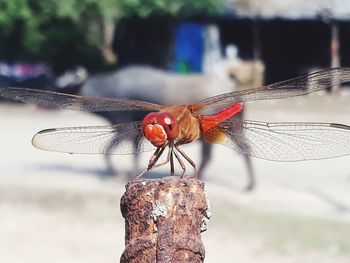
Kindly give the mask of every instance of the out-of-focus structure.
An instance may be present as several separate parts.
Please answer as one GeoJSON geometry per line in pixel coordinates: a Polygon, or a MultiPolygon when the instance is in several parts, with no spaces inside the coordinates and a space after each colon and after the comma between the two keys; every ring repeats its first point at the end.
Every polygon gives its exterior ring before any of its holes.
{"type": "MultiPolygon", "coordinates": [[[[282,1],[272,0],[266,1],[244,0],[226,0],[223,11],[217,15],[193,17],[190,21],[205,25],[210,24],[217,26],[220,37],[220,46],[222,55],[227,47],[233,44],[237,47],[237,54],[240,59],[262,61],[265,67],[264,77],[265,83],[271,83],[309,72],[312,68],[323,68],[350,65],[350,56],[347,48],[349,40],[350,28],[349,20],[350,14],[350,2],[337,0],[329,1],[282,1]]],[[[150,17],[146,19],[128,19],[119,21],[117,28],[115,51],[120,55],[120,65],[143,63],[148,54],[151,64],[160,67],[170,67],[169,63],[154,61],[162,51],[165,59],[171,57],[170,45],[165,49],[167,41],[172,42],[178,21],[169,20],[156,17],[150,17]],[[129,57],[132,47],[128,44],[130,39],[139,40],[145,49],[136,52],[143,52],[142,59],[135,60],[129,57]],[[157,50],[156,58],[154,54],[154,39],[139,33],[147,31],[151,24],[158,28],[158,44],[161,48],[157,50]]]]}
{"type": "Polygon", "coordinates": [[[123,67],[134,64],[139,64],[180,71],[202,72],[206,69],[202,66],[207,58],[201,55],[205,49],[219,43],[220,52],[216,56],[224,55],[227,47],[234,44],[237,48],[237,57],[243,60],[261,60],[265,66],[264,83],[270,83],[286,79],[307,72],[312,68],[319,68],[350,65],[348,46],[350,3],[342,0],[313,0],[309,1],[293,0],[280,1],[276,0],[261,1],[255,0],[209,0],[204,4],[194,4],[190,2],[165,5],[158,5],[153,1],[136,3],[132,1],[82,1],[81,8],[76,9],[73,2],[68,1],[56,6],[39,3],[34,7],[26,0],[19,4],[7,3],[1,11],[4,17],[0,22],[0,59],[10,64],[17,62],[44,62],[51,66],[54,74],[59,75],[69,68],[82,64],[91,72],[103,71],[107,68],[123,67]],[[208,35],[208,24],[219,32],[218,41],[206,46],[201,39],[201,35],[208,35]],[[183,58],[191,58],[191,65],[184,64],[183,58]],[[192,56],[188,53],[190,45],[192,56]]]}
{"type": "MultiPolygon", "coordinates": [[[[282,80],[308,71],[313,68],[328,67],[350,66],[350,61],[349,52],[347,48],[349,40],[350,26],[349,22],[350,14],[350,2],[338,0],[314,0],[310,1],[292,0],[281,1],[275,0],[262,1],[252,0],[225,0],[226,12],[228,15],[233,14],[235,22],[231,22],[225,21],[223,26],[226,31],[233,31],[232,26],[238,28],[244,27],[246,31],[251,32],[251,40],[245,41],[252,43],[247,46],[253,46],[254,56],[263,60],[266,67],[265,79],[268,83],[282,80]]],[[[236,35],[242,41],[245,37],[236,35]]],[[[221,32],[224,37],[229,34],[221,32]]],[[[238,46],[244,48],[243,44],[238,46]]]]}

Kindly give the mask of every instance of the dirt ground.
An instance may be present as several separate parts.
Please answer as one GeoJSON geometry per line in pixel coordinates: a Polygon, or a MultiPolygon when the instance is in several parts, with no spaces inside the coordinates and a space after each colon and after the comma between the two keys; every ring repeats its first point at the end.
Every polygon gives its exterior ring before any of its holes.
{"type": "MultiPolygon", "coordinates": [[[[32,106],[0,104],[0,262],[24,263],[67,263],[118,262],[124,247],[124,223],[120,213],[119,202],[124,190],[124,181],[120,178],[104,178],[105,164],[102,155],[74,155],[46,152],[35,149],[30,143],[32,135],[41,129],[57,127],[107,124],[97,116],[79,112],[45,110],[32,106]]],[[[206,262],[285,263],[350,262],[350,156],[329,160],[289,163],[279,163],[253,159],[258,184],[255,191],[248,193],[242,191],[246,178],[246,170],[242,157],[228,148],[216,145],[213,156],[205,175],[213,215],[208,231],[202,235],[206,251],[206,262]]],[[[248,119],[267,121],[314,121],[350,123],[350,95],[344,93],[330,96],[315,95],[287,100],[251,103],[246,105],[248,119]]],[[[114,161],[123,175],[133,169],[133,158],[129,156],[113,156],[114,161]]],[[[198,144],[183,147],[198,163],[198,144]]],[[[150,154],[145,153],[140,163],[145,165],[150,154]]],[[[350,146],[350,140],[344,143],[350,146]]]]}

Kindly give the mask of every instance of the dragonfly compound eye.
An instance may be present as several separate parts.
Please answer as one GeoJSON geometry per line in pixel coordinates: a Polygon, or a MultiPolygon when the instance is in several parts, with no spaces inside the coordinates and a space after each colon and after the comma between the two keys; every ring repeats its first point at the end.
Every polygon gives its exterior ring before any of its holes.
{"type": "Polygon", "coordinates": [[[155,146],[160,147],[164,145],[169,139],[171,140],[176,138],[179,130],[178,125],[174,117],[170,113],[162,112],[155,112],[147,114],[142,123],[142,130],[146,138],[155,146]]]}
{"type": "Polygon", "coordinates": [[[166,124],[170,131],[173,129],[173,124],[172,120],[168,117],[165,117],[164,120],[165,125],[166,124]]]}
{"type": "Polygon", "coordinates": [[[177,137],[178,133],[179,130],[178,125],[175,119],[171,114],[167,113],[161,113],[162,117],[162,119],[160,119],[160,123],[163,127],[167,134],[169,139],[174,139],[177,137]]]}
{"type": "Polygon", "coordinates": [[[157,147],[161,147],[165,145],[168,139],[168,136],[166,131],[163,126],[164,125],[160,122],[163,118],[160,114],[162,113],[154,112],[154,113],[150,113],[146,115],[142,122],[142,131],[144,135],[153,145],[157,147]]]}

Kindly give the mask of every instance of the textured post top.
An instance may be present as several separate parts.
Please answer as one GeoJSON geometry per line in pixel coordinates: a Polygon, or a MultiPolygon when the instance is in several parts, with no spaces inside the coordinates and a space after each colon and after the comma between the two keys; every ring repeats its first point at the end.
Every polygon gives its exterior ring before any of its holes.
{"type": "Polygon", "coordinates": [[[210,216],[209,209],[203,182],[195,178],[187,178],[181,179],[177,177],[166,177],[166,178],[154,180],[132,181],[126,185],[126,191],[121,200],[121,208],[122,214],[125,219],[125,239],[126,247],[120,262],[203,262],[205,254],[204,248],[201,240],[200,233],[206,229],[210,216]]]}

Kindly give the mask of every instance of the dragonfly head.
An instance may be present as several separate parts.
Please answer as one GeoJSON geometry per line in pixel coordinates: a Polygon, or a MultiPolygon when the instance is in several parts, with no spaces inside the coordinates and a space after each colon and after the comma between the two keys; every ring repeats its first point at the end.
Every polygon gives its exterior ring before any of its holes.
{"type": "Polygon", "coordinates": [[[157,147],[161,147],[165,145],[169,141],[173,140],[178,136],[179,130],[178,124],[172,114],[165,112],[153,112],[146,115],[142,122],[142,130],[144,135],[153,145],[157,147]]]}

